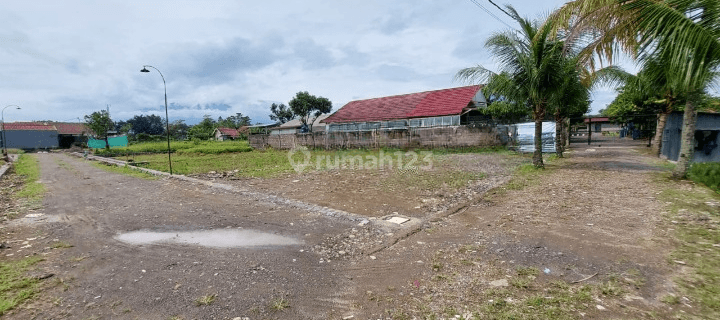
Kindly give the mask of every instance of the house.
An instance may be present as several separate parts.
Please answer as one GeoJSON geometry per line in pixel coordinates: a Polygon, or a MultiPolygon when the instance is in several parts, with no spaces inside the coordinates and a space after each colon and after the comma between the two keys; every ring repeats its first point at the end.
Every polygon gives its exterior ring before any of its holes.
{"type": "MultiPolygon", "coordinates": [[[[270,129],[270,134],[274,135],[279,134],[289,134],[302,133],[302,123],[300,119],[294,119],[276,127],[270,129]]],[[[321,132],[325,131],[326,124],[320,122],[330,116],[330,114],[323,114],[318,117],[310,117],[309,122],[312,122],[312,132],[321,132]]]]}
{"type": "Polygon", "coordinates": [[[239,138],[240,134],[238,129],[223,127],[219,127],[214,130],[214,131],[213,135],[214,139],[219,141],[230,140],[234,140],[239,138]]]}
{"type": "Polygon", "coordinates": [[[370,99],[352,101],[320,122],[327,124],[326,132],[338,132],[400,129],[466,125],[483,118],[478,109],[486,106],[487,102],[481,90],[481,85],[468,86],[370,99]]]}
{"type": "MultiPolygon", "coordinates": [[[[695,151],[693,162],[716,162],[720,161],[720,149],[718,146],[720,143],[720,113],[711,113],[699,112],[696,124],[694,151],[695,151]]],[[[663,133],[661,149],[661,157],[671,160],[677,161],[679,157],[682,134],[683,112],[672,112],[668,117],[663,133]]]]}
{"type": "Polygon", "coordinates": [[[606,117],[593,117],[584,119],[584,122],[587,126],[589,123],[591,131],[595,133],[610,132],[620,132],[621,128],[620,124],[613,123],[610,118],[606,117]]]}
{"type": "MultiPolygon", "coordinates": [[[[87,142],[87,135],[90,131],[84,124],[80,123],[48,122],[13,122],[4,124],[5,128],[4,136],[7,139],[7,148],[30,149],[69,148],[74,142],[87,142]]],[[[4,146],[4,140],[0,142],[0,146],[4,146]]],[[[3,137],[0,134],[0,141],[3,137]]]]}

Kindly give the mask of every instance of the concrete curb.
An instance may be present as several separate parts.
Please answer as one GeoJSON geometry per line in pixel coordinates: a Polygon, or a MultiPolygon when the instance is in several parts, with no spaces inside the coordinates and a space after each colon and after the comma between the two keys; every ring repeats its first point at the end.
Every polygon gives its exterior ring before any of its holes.
{"type": "Polygon", "coordinates": [[[0,179],[4,176],[7,171],[12,167],[14,162],[17,161],[17,160],[19,156],[14,154],[10,154],[9,156],[10,162],[0,167],[0,179]]]}
{"type": "Polygon", "coordinates": [[[330,208],[307,203],[301,201],[285,198],[270,194],[241,189],[231,185],[223,184],[180,175],[170,175],[169,173],[155,170],[128,165],[125,161],[89,155],[85,155],[74,151],[71,155],[90,160],[102,162],[118,166],[124,166],[136,170],[159,176],[163,176],[184,181],[205,185],[213,188],[217,188],[259,200],[279,205],[288,206],[300,209],[317,212],[326,216],[338,218],[343,218],[355,222],[369,220],[364,216],[330,208]]]}

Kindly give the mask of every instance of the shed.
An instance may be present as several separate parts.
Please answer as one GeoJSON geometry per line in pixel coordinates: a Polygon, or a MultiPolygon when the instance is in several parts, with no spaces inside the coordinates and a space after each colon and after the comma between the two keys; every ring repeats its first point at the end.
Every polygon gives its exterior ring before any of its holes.
{"type": "MultiPolygon", "coordinates": [[[[279,134],[290,134],[301,133],[302,123],[300,119],[294,119],[276,127],[270,129],[270,134],[274,135],[279,134]]],[[[316,118],[310,116],[309,122],[312,122],[312,132],[320,132],[325,131],[326,124],[320,122],[330,116],[330,114],[323,114],[316,118]]]]}
{"type": "Polygon", "coordinates": [[[4,137],[8,141],[2,141],[2,146],[7,148],[28,149],[39,149],[58,148],[59,144],[58,136],[58,132],[55,126],[45,122],[14,122],[12,123],[4,123],[4,137]]]}
{"type": "MultiPolygon", "coordinates": [[[[720,161],[720,148],[717,147],[720,143],[720,113],[713,113],[699,112],[696,124],[695,139],[695,150],[693,162],[716,162],[720,161]]],[[[666,125],[663,132],[661,156],[670,160],[677,161],[679,157],[682,133],[682,125],[684,116],[682,112],[673,112],[668,117],[666,125]]]]}

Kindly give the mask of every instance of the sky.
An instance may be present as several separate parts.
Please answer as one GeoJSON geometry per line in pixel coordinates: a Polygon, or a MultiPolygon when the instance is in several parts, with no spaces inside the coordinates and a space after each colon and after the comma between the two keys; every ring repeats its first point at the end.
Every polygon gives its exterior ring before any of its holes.
{"type": "MultiPolygon", "coordinates": [[[[269,123],[269,108],[272,103],[288,103],[300,90],[331,99],[334,111],[353,100],[463,86],[468,83],[453,80],[455,73],[462,68],[480,65],[497,71],[497,63],[484,47],[485,40],[495,32],[501,32],[517,25],[486,0],[476,1],[500,20],[496,19],[470,0],[425,1],[415,0],[276,1],[172,0],[137,1],[133,0],[75,1],[0,1],[0,108],[16,104],[22,109],[6,108],[3,114],[7,122],[42,120],[77,122],[86,115],[109,107],[113,121],[125,120],[137,115],[165,115],[163,78],[154,68],[149,74],[139,72],[145,64],[159,69],[166,82],[170,121],[181,119],[192,125],[208,114],[215,119],[240,113],[250,116],[254,123],[269,123]]],[[[521,15],[531,18],[542,18],[565,2],[556,0],[495,0],[499,4],[511,4],[521,15]]],[[[593,113],[609,104],[616,95],[612,87],[593,92],[593,113]]]]}

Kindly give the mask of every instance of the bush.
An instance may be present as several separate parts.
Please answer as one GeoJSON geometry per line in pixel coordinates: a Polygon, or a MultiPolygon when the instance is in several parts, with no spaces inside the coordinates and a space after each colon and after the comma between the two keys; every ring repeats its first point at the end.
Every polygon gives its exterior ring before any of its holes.
{"type": "Polygon", "coordinates": [[[694,163],[691,167],[687,177],[696,182],[705,184],[712,189],[720,193],[720,163],[694,163]]]}

